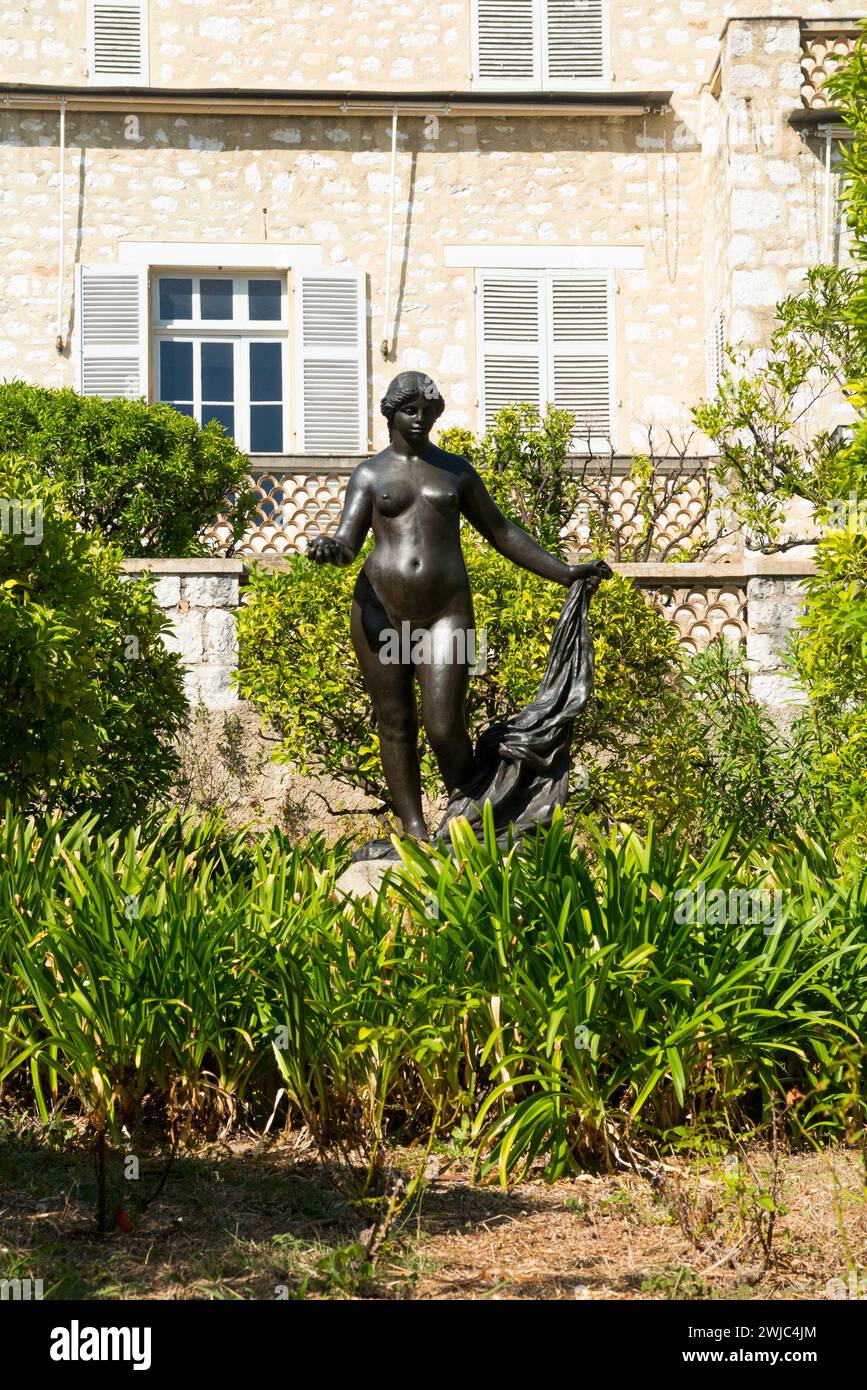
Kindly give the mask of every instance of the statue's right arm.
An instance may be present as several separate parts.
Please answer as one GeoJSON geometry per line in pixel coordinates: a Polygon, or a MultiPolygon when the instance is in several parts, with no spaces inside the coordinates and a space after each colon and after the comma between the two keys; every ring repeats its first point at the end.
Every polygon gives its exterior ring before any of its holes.
{"type": "Polygon", "coordinates": [[[336,532],[330,536],[317,536],[311,541],[306,552],[309,558],[320,564],[349,565],[355,560],[369,531],[372,519],[372,508],[370,483],[365,466],[361,464],[351,476],[347,487],[341,519],[336,532]]]}

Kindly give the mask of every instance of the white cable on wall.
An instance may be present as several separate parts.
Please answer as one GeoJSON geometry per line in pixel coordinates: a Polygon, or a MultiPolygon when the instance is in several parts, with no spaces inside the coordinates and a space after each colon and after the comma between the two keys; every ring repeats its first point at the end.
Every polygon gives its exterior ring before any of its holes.
{"type": "Polygon", "coordinates": [[[59,246],[56,335],[56,351],[61,355],[64,349],[63,328],[64,277],[65,261],[65,97],[61,96],[59,111],[59,170],[60,178],[59,201],[59,246]]]}
{"type": "Polygon", "coordinates": [[[387,359],[390,349],[390,342],[389,338],[391,326],[390,317],[391,281],[392,270],[396,172],[397,135],[398,121],[398,107],[394,106],[392,114],[390,189],[386,275],[383,327],[383,336],[381,344],[382,357],[387,359]]]}

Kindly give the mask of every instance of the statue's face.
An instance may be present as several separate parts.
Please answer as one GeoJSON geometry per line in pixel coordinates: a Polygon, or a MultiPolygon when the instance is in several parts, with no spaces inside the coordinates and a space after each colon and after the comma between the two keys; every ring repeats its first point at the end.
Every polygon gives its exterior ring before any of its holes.
{"type": "Polygon", "coordinates": [[[394,415],[393,429],[414,445],[418,445],[426,441],[438,416],[438,398],[430,399],[423,394],[419,394],[412,400],[404,404],[394,415]]]}

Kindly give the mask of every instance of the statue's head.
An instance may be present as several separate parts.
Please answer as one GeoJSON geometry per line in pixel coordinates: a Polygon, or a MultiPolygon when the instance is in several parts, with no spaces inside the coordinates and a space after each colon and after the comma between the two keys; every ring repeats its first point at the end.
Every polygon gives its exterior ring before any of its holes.
{"type": "Polygon", "coordinates": [[[411,437],[422,433],[426,436],[445,408],[445,401],[432,378],[422,371],[406,371],[397,375],[391,382],[381,401],[381,411],[387,420],[390,438],[394,432],[396,417],[405,417],[397,420],[398,429],[404,424],[406,433],[411,437]]]}

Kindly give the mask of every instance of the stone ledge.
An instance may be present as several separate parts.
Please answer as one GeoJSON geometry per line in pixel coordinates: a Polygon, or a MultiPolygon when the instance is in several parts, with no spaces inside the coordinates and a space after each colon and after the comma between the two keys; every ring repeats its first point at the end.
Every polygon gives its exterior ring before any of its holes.
{"type": "Polygon", "coordinates": [[[744,584],[755,578],[802,579],[816,574],[815,562],[807,560],[785,560],[772,557],[756,557],[746,559],[740,558],[736,562],[708,561],[677,563],[613,563],[612,568],[618,573],[642,586],[654,583],[677,584],[679,580],[690,582],[702,582],[706,581],[744,584]]]}
{"type": "Polygon", "coordinates": [[[245,568],[243,561],[218,557],[149,559],[145,557],[124,559],[122,563],[123,572],[129,574],[151,573],[158,576],[175,575],[242,575],[245,568]]]}
{"type": "Polygon", "coordinates": [[[802,31],[812,35],[858,36],[862,33],[861,22],[857,17],[839,18],[828,17],[824,18],[800,18],[799,23],[802,31]]]}
{"type": "MultiPolygon", "coordinates": [[[[612,562],[612,569],[643,587],[657,584],[674,584],[698,582],[731,583],[744,584],[754,578],[802,579],[816,573],[814,562],[806,560],[787,560],[770,557],[756,557],[747,559],[739,558],[736,562],[708,561],[676,563],[668,562],[648,563],[612,562]]],[[[260,554],[244,557],[243,567],[246,578],[256,565],[266,569],[286,570],[298,551],[292,554],[260,554]]]]}

